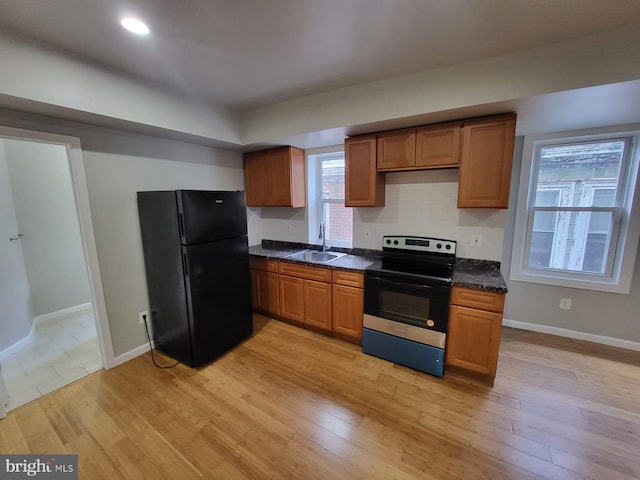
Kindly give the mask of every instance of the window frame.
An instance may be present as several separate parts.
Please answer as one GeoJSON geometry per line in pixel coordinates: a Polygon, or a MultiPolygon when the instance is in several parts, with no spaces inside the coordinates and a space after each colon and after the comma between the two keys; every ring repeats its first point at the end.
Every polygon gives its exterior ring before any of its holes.
{"type": "MultiPolygon", "coordinates": [[[[638,178],[640,125],[626,126],[527,136],[524,141],[511,260],[510,280],[616,293],[629,293],[640,233],[638,178]],[[624,138],[626,142],[617,185],[616,206],[604,207],[590,207],[534,206],[536,189],[538,183],[539,155],[542,147],[615,140],[624,138]],[[550,268],[533,268],[528,266],[535,211],[572,212],[611,212],[612,226],[609,240],[607,260],[603,274],[597,273],[576,272],[550,268]]],[[[589,226],[587,221],[586,230],[589,226]]]]}
{"type": "MultiPolygon", "coordinates": [[[[316,196],[315,194],[316,215],[320,222],[325,223],[325,235],[329,228],[324,220],[325,216],[324,213],[325,205],[332,203],[340,204],[345,202],[345,198],[339,199],[327,199],[323,198],[323,185],[322,168],[323,162],[336,160],[340,159],[345,160],[345,156],[344,147],[343,149],[313,154],[315,163],[316,196]]],[[[330,239],[326,237],[326,246],[331,247],[352,248],[353,242],[353,227],[351,233],[351,242],[330,239]]]]}

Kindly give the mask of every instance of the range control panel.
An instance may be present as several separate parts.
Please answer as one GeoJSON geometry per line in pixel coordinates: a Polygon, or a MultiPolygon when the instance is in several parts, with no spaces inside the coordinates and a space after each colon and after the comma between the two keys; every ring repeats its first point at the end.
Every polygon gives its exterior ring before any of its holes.
{"type": "Polygon", "coordinates": [[[446,254],[455,255],[456,249],[456,241],[425,237],[409,236],[384,236],[382,240],[382,246],[383,250],[394,249],[446,254]]]}

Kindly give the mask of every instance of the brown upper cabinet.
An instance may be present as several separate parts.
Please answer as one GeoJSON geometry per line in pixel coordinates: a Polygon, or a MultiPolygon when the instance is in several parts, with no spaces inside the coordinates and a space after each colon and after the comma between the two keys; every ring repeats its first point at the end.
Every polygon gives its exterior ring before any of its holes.
{"type": "Polygon", "coordinates": [[[515,133],[516,115],[509,115],[464,122],[463,126],[462,149],[460,161],[460,174],[458,196],[458,208],[507,208],[508,206],[515,133]]]}
{"type": "Polygon", "coordinates": [[[288,146],[269,150],[247,153],[244,157],[245,183],[247,206],[254,207],[276,206],[281,207],[304,207],[306,203],[306,188],[304,151],[295,147],[288,146]]]}
{"type": "Polygon", "coordinates": [[[382,133],[377,136],[377,170],[381,171],[390,170],[397,170],[414,167],[415,163],[416,139],[416,132],[414,128],[413,130],[401,130],[382,133]]]}
{"type": "Polygon", "coordinates": [[[463,127],[461,123],[446,124],[429,126],[416,129],[392,131],[378,134],[377,139],[377,171],[391,171],[457,167],[459,163],[461,131],[463,127]]]}
{"type": "Polygon", "coordinates": [[[345,143],[345,207],[379,207],[384,206],[385,194],[385,182],[384,173],[379,173],[376,168],[376,150],[377,142],[376,135],[369,136],[346,138],[345,143]]]}
{"type": "Polygon", "coordinates": [[[419,168],[444,168],[455,167],[459,166],[461,136],[462,126],[459,122],[454,124],[437,125],[420,128],[416,130],[416,143],[415,166],[419,168]]]}

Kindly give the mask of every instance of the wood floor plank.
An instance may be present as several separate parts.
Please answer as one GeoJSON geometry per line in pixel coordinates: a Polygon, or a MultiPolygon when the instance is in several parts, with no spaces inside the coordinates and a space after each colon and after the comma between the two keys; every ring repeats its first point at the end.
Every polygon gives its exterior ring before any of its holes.
{"type": "MultiPolygon", "coordinates": [[[[164,371],[153,366],[148,353],[111,370],[101,371],[11,412],[0,423],[0,451],[4,453],[78,453],[81,478],[100,479],[308,479],[518,479],[628,479],[640,477],[640,357],[637,352],[504,328],[496,381],[492,388],[457,373],[446,372],[442,380],[362,353],[358,346],[256,315],[254,336],[209,365],[195,370],[182,365],[164,371]]],[[[168,365],[173,361],[158,352],[157,361],[168,365]]]]}
{"type": "Polygon", "coordinates": [[[17,415],[10,415],[0,421],[0,452],[7,454],[24,454],[29,452],[29,448],[20,429],[17,415]]]}
{"type": "Polygon", "coordinates": [[[16,412],[16,420],[19,426],[22,438],[28,447],[28,452],[23,453],[42,454],[55,454],[66,453],[65,447],[38,402],[32,402],[16,412]]]}

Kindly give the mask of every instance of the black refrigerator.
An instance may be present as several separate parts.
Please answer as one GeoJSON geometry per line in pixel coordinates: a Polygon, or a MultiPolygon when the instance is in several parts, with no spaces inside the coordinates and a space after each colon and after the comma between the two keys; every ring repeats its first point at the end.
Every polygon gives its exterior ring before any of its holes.
{"type": "Polygon", "coordinates": [[[163,353],[192,367],[202,366],[234,347],[253,333],[245,193],[241,191],[211,191],[178,190],[138,192],[137,197],[153,333],[157,348],[163,353]]]}

